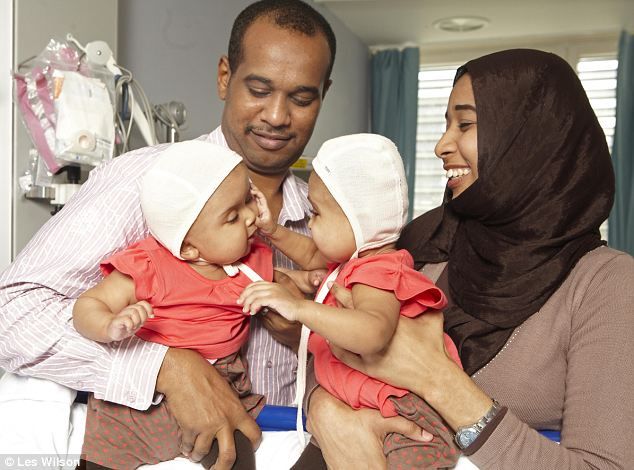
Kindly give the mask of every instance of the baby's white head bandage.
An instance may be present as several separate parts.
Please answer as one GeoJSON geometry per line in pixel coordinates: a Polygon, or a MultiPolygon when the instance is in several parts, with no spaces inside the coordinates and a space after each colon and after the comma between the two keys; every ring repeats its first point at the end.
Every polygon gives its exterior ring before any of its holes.
{"type": "Polygon", "coordinates": [[[181,248],[184,238],[208,200],[225,178],[243,160],[238,154],[225,147],[202,141],[188,141],[173,144],[158,156],[141,180],[140,197],[143,214],[152,235],[176,257],[181,259],[181,248]]]}
{"type": "Polygon", "coordinates": [[[355,238],[357,251],[354,256],[367,249],[379,247],[396,241],[407,220],[408,206],[408,191],[402,159],[394,143],[387,138],[376,134],[355,134],[335,138],[327,141],[322,145],[313,162],[314,171],[322,180],[347,217],[352,227],[355,238]]]}

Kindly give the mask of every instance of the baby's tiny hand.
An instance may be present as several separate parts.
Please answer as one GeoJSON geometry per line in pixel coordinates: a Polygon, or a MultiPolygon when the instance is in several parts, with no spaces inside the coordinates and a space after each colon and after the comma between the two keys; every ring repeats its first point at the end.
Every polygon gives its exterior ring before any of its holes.
{"type": "MultiPolygon", "coordinates": [[[[327,269],[316,269],[308,271],[294,270],[277,267],[275,269],[275,273],[281,273],[289,278],[302,293],[310,296],[311,300],[313,298],[317,290],[323,281],[327,274],[327,269]]],[[[288,288],[288,285],[283,282],[274,277],[274,280],[288,288]]],[[[283,277],[282,281],[286,281],[283,277]]]]}
{"type": "Polygon", "coordinates": [[[238,304],[243,306],[243,313],[254,315],[264,307],[272,309],[276,311],[287,320],[292,321],[299,321],[300,300],[295,297],[281,285],[269,282],[261,281],[250,284],[245,288],[237,301],[238,304]]]}
{"type": "Polygon", "coordinates": [[[150,304],[146,301],[140,301],[125,308],[113,317],[107,327],[107,335],[111,341],[119,341],[133,335],[138,331],[148,318],[153,318],[153,310],[150,304]]]}
{"type": "Polygon", "coordinates": [[[268,206],[267,200],[261,191],[251,182],[251,194],[256,202],[258,213],[255,224],[258,228],[260,233],[264,236],[271,236],[277,230],[277,223],[273,221],[272,215],[268,206]]]}

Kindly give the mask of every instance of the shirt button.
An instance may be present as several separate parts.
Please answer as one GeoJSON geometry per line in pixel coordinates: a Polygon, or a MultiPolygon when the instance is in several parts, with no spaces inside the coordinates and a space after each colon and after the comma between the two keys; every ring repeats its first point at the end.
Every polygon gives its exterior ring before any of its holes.
{"type": "Polygon", "coordinates": [[[78,381],[80,382],[77,382],[76,386],[79,391],[83,390],[84,386],[84,383],[82,381],[78,381]]]}
{"type": "Polygon", "coordinates": [[[273,364],[271,360],[268,360],[266,363],[266,367],[270,369],[271,367],[272,369],[273,364]]]}
{"type": "Polygon", "coordinates": [[[132,392],[128,393],[128,401],[132,403],[134,403],[135,402],[137,397],[135,392],[132,392]]]}

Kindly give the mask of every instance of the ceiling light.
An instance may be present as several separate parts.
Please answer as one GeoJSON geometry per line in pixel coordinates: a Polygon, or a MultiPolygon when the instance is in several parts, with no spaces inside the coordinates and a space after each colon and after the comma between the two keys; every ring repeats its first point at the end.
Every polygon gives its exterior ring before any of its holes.
{"type": "Polygon", "coordinates": [[[434,22],[433,26],[444,31],[455,32],[468,32],[477,30],[482,28],[490,23],[489,19],[483,17],[469,16],[455,16],[452,17],[440,19],[434,22]]]}

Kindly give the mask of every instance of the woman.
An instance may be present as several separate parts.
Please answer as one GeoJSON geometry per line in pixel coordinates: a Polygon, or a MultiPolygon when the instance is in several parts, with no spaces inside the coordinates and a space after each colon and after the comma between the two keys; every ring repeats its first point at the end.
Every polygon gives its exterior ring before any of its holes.
{"type": "MultiPolygon", "coordinates": [[[[349,365],[396,386],[412,390],[434,407],[455,432],[465,455],[481,469],[633,468],[634,462],[634,408],[631,397],[634,384],[634,260],[628,255],[604,246],[598,228],[610,213],[614,192],[614,177],[605,137],[575,72],[560,57],[534,50],[509,50],[474,59],[459,69],[447,110],[447,129],[435,148],[449,177],[444,205],[412,221],[401,235],[400,246],[408,249],[423,272],[440,273],[437,283],[452,300],[444,313],[444,329],[458,345],[465,372],[448,359],[442,345],[443,315],[425,315],[416,320],[401,319],[392,344],[382,354],[361,357],[339,350],[334,353],[349,365]],[[537,433],[534,429],[561,430],[560,446],[537,433]]],[[[310,398],[309,423],[331,468],[344,468],[356,461],[355,468],[382,468],[385,461],[376,448],[389,427],[374,415],[353,412],[318,389],[310,398]],[[350,445],[353,431],[359,446],[350,445]]]]}

